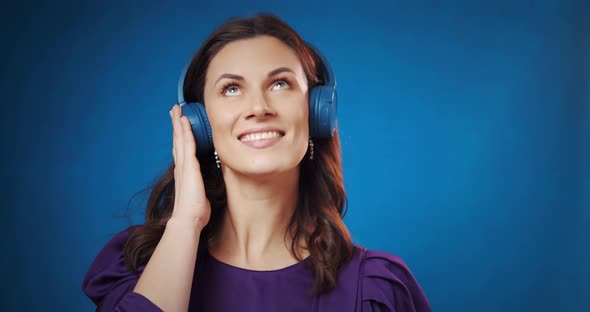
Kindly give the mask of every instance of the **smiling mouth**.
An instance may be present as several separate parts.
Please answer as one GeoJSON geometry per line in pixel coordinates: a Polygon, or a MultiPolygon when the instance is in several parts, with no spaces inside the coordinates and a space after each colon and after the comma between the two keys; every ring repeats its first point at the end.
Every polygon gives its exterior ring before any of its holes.
{"type": "Polygon", "coordinates": [[[266,148],[274,145],[280,141],[285,135],[285,133],[278,131],[265,131],[263,132],[251,133],[243,135],[238,139],[247,146],[251,148],[260,149],[266,148]]]}
{"type": "Polygon", "coordinates": [[[242,135],[239,139],[240,141],[245,142],[253,142],[263,140],[269,140],[277,138],[284,136],[284,133],[283,133],[279,131],[264,131],[266,132],[261,132],[253,133],[242,135]]]}

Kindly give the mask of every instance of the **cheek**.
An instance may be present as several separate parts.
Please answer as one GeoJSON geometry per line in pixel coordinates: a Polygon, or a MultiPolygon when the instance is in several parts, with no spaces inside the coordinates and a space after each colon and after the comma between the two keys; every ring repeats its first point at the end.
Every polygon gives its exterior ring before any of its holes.
{"type": "Polygon", "coordinates": [[[307,101],[305,103],[290,111],[290,118],[292,130],[292,143],[293,145],[291,150],[292,152],[299,151],[294,154],[305,153],[309,139],[309,130],[308,109],[303,105],[307,105],[307,101]]]}
{"type": "Polygon", "coordinates": [[[292,105],[287,108],[286,116],[288,116],[298,127],[302,127],[307,128],[309,121],[309,109],[307,100],[300,100],[296,105],[292,105]]]}
{"type": "Polygon", "coordinates": [[[211,128],[212,132],[213,140],[215,146],[223,144],[223,138],[232,135],[231,131],[233,122],[235,119],[235,114],[228,110],[207,109],[207,115],[211,128]]]}

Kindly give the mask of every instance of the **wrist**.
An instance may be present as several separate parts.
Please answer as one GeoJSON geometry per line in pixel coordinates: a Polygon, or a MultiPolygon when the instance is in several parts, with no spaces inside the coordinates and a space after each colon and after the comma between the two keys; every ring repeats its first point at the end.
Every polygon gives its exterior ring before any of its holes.
{"type": "Polygon", "coordinates": [[[176,216],[173,215],[167,222],[166,226],[181,227],[188,228],[197,232],[200,233],[206,225],[201,219],[197,218],[186,217],[176,216]]]}

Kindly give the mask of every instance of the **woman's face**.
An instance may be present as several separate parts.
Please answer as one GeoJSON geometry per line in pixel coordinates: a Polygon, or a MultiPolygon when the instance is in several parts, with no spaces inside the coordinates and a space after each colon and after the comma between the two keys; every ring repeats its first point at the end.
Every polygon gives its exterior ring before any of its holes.
{"type": "Polygon", "coordinates": [[[263,175],[287,171],[298,166],[306,152],[309,138],[308,117],[308,91],[305,73],[295,52],[280,40],[270,36],[259,36],[254,38],[234,41],[223,47],[211,61],[206,73],[204,96],[204,102],[212,130],[214,145],[225,170],[229,169],[245,175],[263,175]]]}

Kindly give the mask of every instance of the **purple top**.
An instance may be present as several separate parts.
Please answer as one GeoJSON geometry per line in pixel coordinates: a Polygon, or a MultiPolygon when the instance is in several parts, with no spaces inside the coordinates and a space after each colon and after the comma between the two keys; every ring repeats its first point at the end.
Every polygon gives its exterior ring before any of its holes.
{"type": "MultiPolygon", "coordinates": [[[[298,263],[281,269],[269,271],[253,271],[232,266],[213,258],[203,246],[207,244],[200,244],[196,264],[189,305],[189,311],[349,311],[390,311],[401,312],[405,311],[428,312],[432,310],[423,291],[403,260],[396,256],[380,251],[370,250],[354,245],[354,257],[339,273],[337,287],[330,293],[321,297],[309,295],[313,282],[313,274],[304,267],[303,262],[310,262],[309,257],[298,263]]],[[[82,288],[84,292],[96,305],[98,311],[163,311],[142,295],[132,292],[139,278],[125,268],[123,248],[131,227],[114,236],[100,251],[90,266],[83,280],[82,288]]],[[[140,266],[138,270],[140,276],[146,266],[140,266]]]]}

